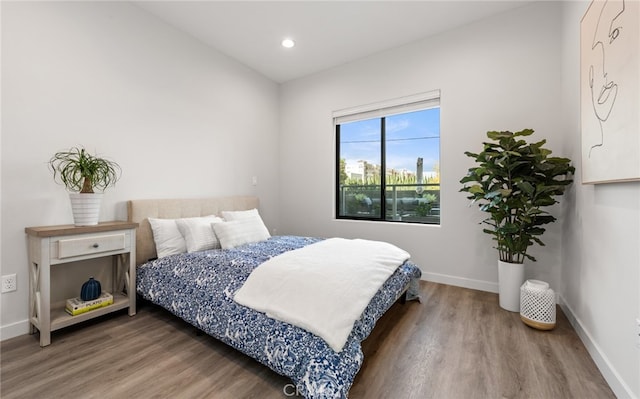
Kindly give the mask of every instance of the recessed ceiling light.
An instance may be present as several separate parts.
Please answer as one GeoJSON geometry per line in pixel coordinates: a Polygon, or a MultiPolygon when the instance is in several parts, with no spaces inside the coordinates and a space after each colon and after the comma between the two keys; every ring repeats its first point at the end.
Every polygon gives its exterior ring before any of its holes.
{"type": "Polygon", "coordinates": [[[287,38],[287,39],[282,40],[281,45],[286,48],[291,48],[295,46],[295,42],[291,39],[287,38]]]}

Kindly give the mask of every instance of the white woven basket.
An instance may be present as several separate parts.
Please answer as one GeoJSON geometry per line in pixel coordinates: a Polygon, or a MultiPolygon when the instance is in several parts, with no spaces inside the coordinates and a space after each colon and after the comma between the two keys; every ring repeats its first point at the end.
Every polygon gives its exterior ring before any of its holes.
{"type": "Polygon", "coordinates": [[[548,283],[537,280],[527,280],[521,287],[520,291],[521,297],[520,316],[522,321],[529,326],[541,330],[550,330],[554,328],[556,323],[556,309],[555,294],[553,290],[549,287],[548,283]]]}

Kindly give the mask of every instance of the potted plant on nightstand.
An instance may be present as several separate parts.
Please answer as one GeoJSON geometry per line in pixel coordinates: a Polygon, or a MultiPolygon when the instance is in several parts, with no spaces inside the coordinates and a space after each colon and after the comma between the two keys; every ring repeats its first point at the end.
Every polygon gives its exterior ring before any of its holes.
{"type": "Polygon", "coordinates": [[[466,155],[474,159],[478,165],[469,169],[467,175],[459,181],[465,185],[460,191],[469,193],[468,199],[478,203],[480,210],[490,215],[482,221],[491,228],[483,228],[484,232],[493,236],[499,255],[499,294],[500,306],[505,309],[516,312],[520,310],[520,287],[524,281],[524,259],[537,260],[527,252],[528,248],[535,243],[545,246],[539,237],[545,232],[543,225],[553,222],[557,219],[542,208],[557,203],[555,197],[564,194],[565,188],[573,182],[570,177],[575,170],[569,158],[550,157],[551,151],[543,147],[547,140],[529,144],[522,137],[534,134],[532,128],[513,133],[508,131],[489,131],[486,136],[494,142],[484,143],[483,152],[477,153],[465,152],[466,155]]]}
{"type": "Polygon", "coordinates": [[[49,161],[49,166],[53,173],[54,180],[64,185],[69,191],[75,226],[81,226],[94,225],[98,223],[100,207],[103,192],[95,193],[94,188],[104,191],[107,187],[113,186],[120,177],[121,170],[118,164],[110,160],[89,154],[84,148],[74,147],[66,151],[57,152],[49,161]]]}

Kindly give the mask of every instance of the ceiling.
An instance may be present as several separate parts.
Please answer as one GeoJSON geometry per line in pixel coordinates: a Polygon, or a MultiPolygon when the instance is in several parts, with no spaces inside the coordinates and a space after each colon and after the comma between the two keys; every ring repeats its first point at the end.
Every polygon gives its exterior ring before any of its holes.
{"type": "Polygon", "coordinates": [[[185,32],[215,49],[257,71],[276,82],[281,83],[328,69],[395,47],[410,43],[425,37],[449,30],[529,3],[523,0],[499,1],[450,1],[196,1],[136,1],[135,4],[180,30],[185,32]],[[287,49],[279,44],[286,36],[296,41],[295,48],[287,49]]]}

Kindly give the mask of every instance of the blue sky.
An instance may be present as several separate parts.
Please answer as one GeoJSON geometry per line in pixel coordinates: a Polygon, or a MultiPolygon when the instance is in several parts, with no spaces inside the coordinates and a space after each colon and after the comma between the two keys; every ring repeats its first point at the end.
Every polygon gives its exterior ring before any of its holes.
{"type": "MultiPolygon", "coordinates": [[[[417,157],[423,157],[424,171],[434,170],[434,165],[439,164],[439,142],[440,118],[439,107],[425,110],[390,116],[386,117],[386,133],[387,145],[386,149],[387,167],[399,170],[406,169],[415,172],[417,157]]],[[[380,164],[380,125],[379,118],[342,124],[340,129],[341,143],[341,157],[350,162],[362,160],[375,164],[380,164]]]]}

